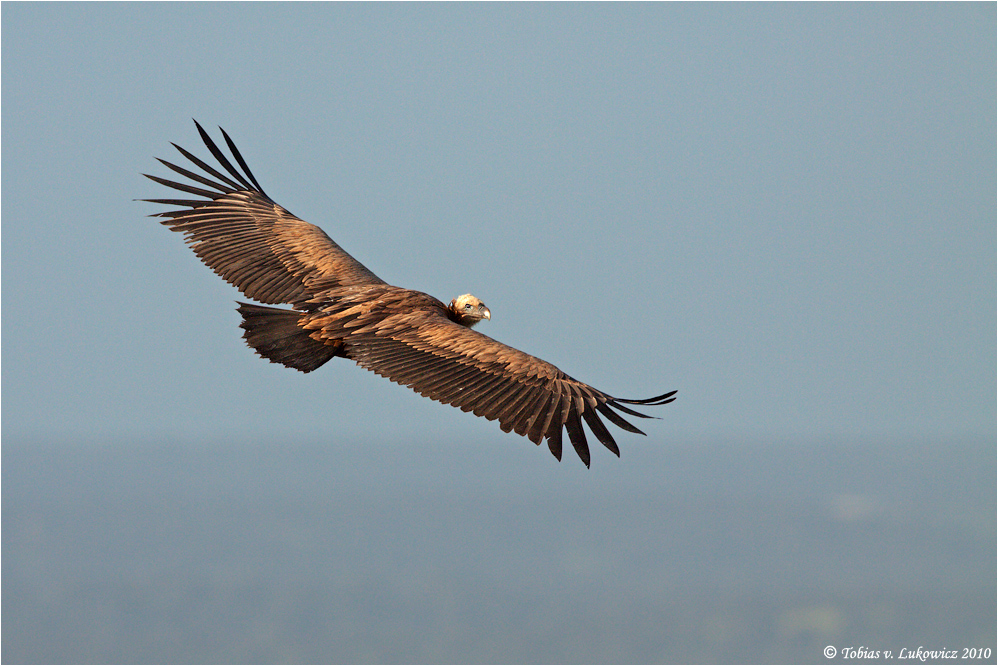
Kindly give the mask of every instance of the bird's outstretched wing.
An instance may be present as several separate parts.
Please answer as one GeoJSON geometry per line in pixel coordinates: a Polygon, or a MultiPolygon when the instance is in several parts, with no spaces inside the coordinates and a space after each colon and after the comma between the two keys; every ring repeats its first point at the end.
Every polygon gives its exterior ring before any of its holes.
{"type": "Polygon", "coordinates": [[[229,136],[222,130],[225,141],[241,171],[234,166],[199,124],[194,122],[207,148],[227,173],[222,173],[180,146],[173,144],[181,154],[205,173],[197,173],[163,160],[158,160],[173,171],[210,189],[144,174],[153,181],[203,199],[148,199],[144,201],[184,207],[152,216],[166,218],[161,222],[175,231],[184,233],[188,243],[205,264],[248,297],[264,303],[287,303],[300,306],[325,289],[362,284],[384,284],[377,276],[347,253],[319,228],[296,217],[267,197],[229,136]]]}
{"type": "Polygon", "coordinates": [[[301,326],[323,341],[344,345],[345,355],[367,369],[410,388],[424,396],[498,422],[504,432],[514,431],[538,444],[544,439],[557,459],[562,459],[562,430],[566,429],[571,443],[588,468],[591,455],[582,426],[583,420],[600,442],[619,457],[619,449],[600,416],[626,431],[644,434],[616,412],[650,419],[625,405],[655,406],[674,401],[675,391],[644,400],[620,399],[606,394],[566,374],[553,365],[448,319],[442,303],[423,293],[391,287],[371,289],[378,292],[376,309],[366,306],[375,300],[370,293],[355,301],[349,294],[335,299],[336,305],[302,318],[301,326]]]}

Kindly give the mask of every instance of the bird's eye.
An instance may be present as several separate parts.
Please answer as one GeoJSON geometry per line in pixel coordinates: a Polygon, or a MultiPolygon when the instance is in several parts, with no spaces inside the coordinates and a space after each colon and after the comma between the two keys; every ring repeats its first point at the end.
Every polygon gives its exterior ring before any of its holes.
{"type": "Polygon", "coordinates": [[[466,310],[471,309],[471,304],[467,304],[464,306],[466,310]]]}

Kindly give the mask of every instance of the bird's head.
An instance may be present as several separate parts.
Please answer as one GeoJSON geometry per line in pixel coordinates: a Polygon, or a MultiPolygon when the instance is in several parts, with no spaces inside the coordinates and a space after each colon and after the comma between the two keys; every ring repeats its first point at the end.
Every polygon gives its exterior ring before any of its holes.
{"type": "Polygon", "coordinates": [[[464,294],[452,300],[449,306],[450,311],[453,319],[459,323],[470,328],[483,319],[491,319],[491,314],[488,308],[477,298],[470,294],[464,294]]]}

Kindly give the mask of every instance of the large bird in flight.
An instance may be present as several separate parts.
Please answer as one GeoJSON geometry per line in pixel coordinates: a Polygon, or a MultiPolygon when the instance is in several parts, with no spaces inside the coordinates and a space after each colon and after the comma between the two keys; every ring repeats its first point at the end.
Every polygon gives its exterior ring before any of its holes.
{"type": "Polygon", "coordinates": [[[521,434],[537,445],[544,439],[555,458],[561,460],[563,427],[579,457],[589,467],[590,454],[582,424],[583,420],[601,443],[619,457],[619,449],[600,416],[626,431],[644,434],[616,412],[651,419],[625,405],[657,406],[674,401],[676,390],[649,399],[617,399],[571,377],[549,363],[498,342],[471,328],[492,315],[483,302],[467,293],[446,304],[424,293],[389,285],[348,254],[319,228],[298,218],[267,196],[228,135],[222,130],[224,140],[241,170],[236,168],[196,121],[202,140],[225,173],[173,143],[177,150],[207,176],[159,159],[164,166],[204,187],[146,175],[155,182],[201,199],[150,199],[144,200],[180,208],[152,215],[172,230],[183,233],[199,259],[250,299],[267,304],[290,304],[293,310],[238,303],[247,344],[264,358],[307,373],[340,356],[434,400],[498,421],[502,431],[521,434]]]}

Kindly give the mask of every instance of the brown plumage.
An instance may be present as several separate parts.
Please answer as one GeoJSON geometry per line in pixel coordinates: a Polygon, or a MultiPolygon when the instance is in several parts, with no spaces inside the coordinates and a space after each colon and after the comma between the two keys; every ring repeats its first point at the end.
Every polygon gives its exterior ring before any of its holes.
{"type": "Polygon", "coordinates": [[[543,438],[556,458],[561,460],[563,427],[580,458],[589,467],[590,456],[582,421],[609,450],[619,456],[617,445],[599,416],[630,432],[644,434],[616,412],[650,419],[624,405],[662,405],[675,400],[675,391],[644,400],[618,399],[576,380],[549,363],[498,342],[470,328],[492,314],[480,300],[467,293],[446,304],[426,294],[389,285],[359,263],[317,227],[299,219],[267,197],[226,132],[221,133],[240,170],[232,164],[199,124],[195,123],[203,141],[225,174],[174,143],[181,154],[208,175],[202,175],[160,159],[160,163],[206,188],[146,175],[157,183],[204,199],[146,199],[180,208],[157,214],[171,230],[184,233],[188,243],[205,264],[251,299],[268,304],[291,304],[292,310],[239,303],[245,341],[264,358],[309,373],[338,355],[430,398],[498,422],[503,432],[513,431],[539,444],[543,438]]]}

